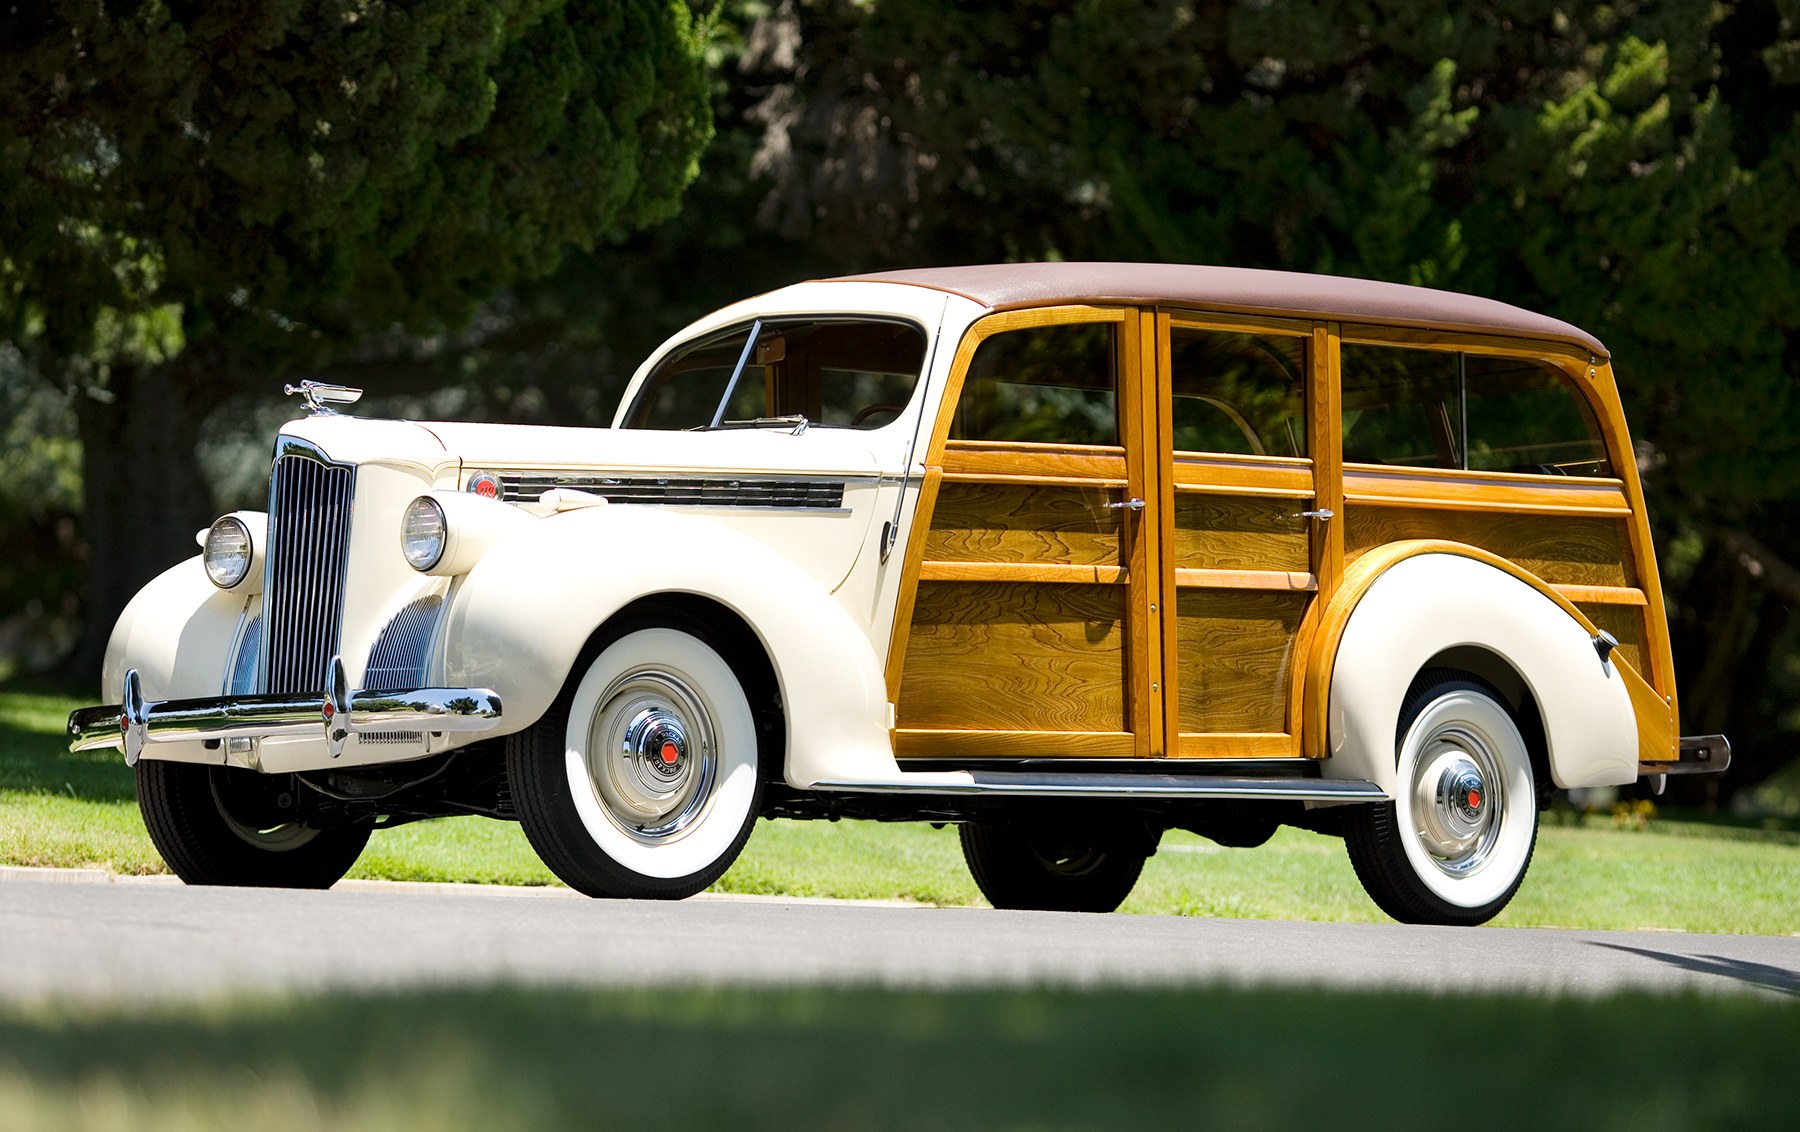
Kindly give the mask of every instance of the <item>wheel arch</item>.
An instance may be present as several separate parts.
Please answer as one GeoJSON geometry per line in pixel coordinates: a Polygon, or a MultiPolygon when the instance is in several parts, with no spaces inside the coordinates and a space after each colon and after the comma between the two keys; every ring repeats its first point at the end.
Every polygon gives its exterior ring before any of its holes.
{"type": "Polygon", "coordinates": [[[452,593],[436,655],[447,685],[493,687],[506,705],[502,734],[520,731],[536,722],[553,703],[585,648],[620,617],[672,616],[722,628],[736,659],[773,683],[786,720],[805,720],[806,727],[784,726],[781,773],[790,785],[803,787],[822,779],[866,777],[873,773],[899,774],[892,751],[884,676],[868,636],[827,590],[788,559],[747,535],[700,516],[651,507],[608,506],[563,513],[496,547],[459,580],[452,593]]]}
{"type": "Polygon", "coordinates": [[[1390,545],[1357,559],[1328,608],[1308,666],[1306,715],[1308,752],[1322,757],[1326,777],[1365,779],[1394,792],[1396,735],[1403,696],[1419,673],[1432,666],[1461,668],[1494,684],[1511,700],[1530,743],[1535,729],[1544,761],[1532,760],[1558,787],[1621,784],[1636,778],[1639,747],[1638,696],[1629,681],[1643,681],[1617,660],[1602,661],[1593,644],[1594,626],[1539,578],[1480,549],[1431,539],[1390,545]]]}

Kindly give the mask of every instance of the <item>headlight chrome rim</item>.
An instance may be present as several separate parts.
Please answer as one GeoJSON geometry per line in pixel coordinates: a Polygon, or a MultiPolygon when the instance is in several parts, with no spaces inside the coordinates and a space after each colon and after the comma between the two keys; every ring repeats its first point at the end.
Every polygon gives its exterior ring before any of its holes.
{"type": "Polygon", "coordinates": [[[404,513],[401,534],[401,550],[408,564],[420,572],[430,571],[442,561],[447,545],[447,523],[443,507],[429,496],[420,496],[409,505],[404,513]]]}
{"type": "Polygon", "coordinates": [[[255,558],[255,544],[248,525],[234,516],[225,516],[216,520],[208,530],[203,549],[203,564],[209,580],[220,589],[229,590],[239,585],[249,576],[251,566],[255,558]]]}

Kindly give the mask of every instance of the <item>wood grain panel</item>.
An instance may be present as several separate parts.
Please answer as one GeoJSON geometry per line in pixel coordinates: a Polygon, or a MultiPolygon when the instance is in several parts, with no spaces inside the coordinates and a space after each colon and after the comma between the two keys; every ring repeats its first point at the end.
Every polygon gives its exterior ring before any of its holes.
{"type": "Polygon", "coordinates": [[[935,562],[1049,563],[1065,565],[1120,566],[1121,511],[1106,506],[1119,500],[1119,492],[1107,489],[960,483],[945,483],[940,487],[926,543],[925,560],[935,562]]]}
{"type": "Polygon", "coordinates": [[[1641,674],[1645,672],[1645,659],[1643,650],[1644,630],[1644,608],[1624,605],[1577,602],[1577,608],[1593,622],[1596,627],[1612,634],[1619,642],[1616,653],[1641,674]]]}
{"type": "Polygon", "coordinates": [[[1182,590],[1177,603],[1178,690],[1180,730],[1184,733],[1278,733],[1286,731],[1289,674],[1295,634],[1312,595],[1306,593],[1182,590]]]}
{"type": "Polygon", "coordinates": [[[1126,568],[1115,566],[1092,566],[1033,563],[952,562],[924,561],[920,567],[919,578],[930,581],[982,581],[1035,582],[1055,584],[1086,583],[1121,585],[1130,581],[1126,568]]]}
{"type": "Polygon", "coordinates": [[[1177,568],[1309,572],[1311,565],[1310,536],[1307,522],[1293,517],[1297,511],[1305,509],[1304,501],[1179,493],[1175,499],[1174,561],[1177,568]]]}
{"type": "Polygon", "coordinates": [[[1349,559],[1390,542],[1414,539],[1441,539],[1476,546],[1507,559],[1552,584],[1622,587],[1637,585],[1628,555],[1625,526],[1621,519],[1536,514],[1514,515],[1493,513],[1381,507],[1375,508],[1346,504],[1345,525],[1349,559]]]}
{"type": "Polygon", "coordinates": [[[1123,486],[1128,476],[1123,448],[966,441],[947,441],[942,466],[947,477],[977,477],[985,479],[1016,477],[1040,481],[1095,481],[1123,486]]]}
{"type": "Polygon", "coordinates": [[[1315,494],[1311,460],[1270,457],[1202,457],[1183,455],[1172,459],[1172,481],[1181,489],[1250,495],[1309,497],[1315,494]]]}
{"type": "Polygon", "coordinates": [[[896,752],[898,757],[946,759],[983,758],[1132,758],[1135,753],[1135,737],[1129,732],[1036,732],[902,729],[896,732],[896,752]]]}
{"type": "Polygon", "coordinates": [[[1124,587],[947,582],[920,582],[916,596],[898,702],[899,728],[921,729],[1096,731],[1125,731],[1124,587]]]}
{"type": "Polygon", "coordinates": [[[1449,509],[1560,513],[1574,515],[1628,515],[1631,511],[1621,481],[1609,479],[1440,470],[1425,471],[1355,464],[1345,471],[1345,495],[1347,503],[1449,509]]]}

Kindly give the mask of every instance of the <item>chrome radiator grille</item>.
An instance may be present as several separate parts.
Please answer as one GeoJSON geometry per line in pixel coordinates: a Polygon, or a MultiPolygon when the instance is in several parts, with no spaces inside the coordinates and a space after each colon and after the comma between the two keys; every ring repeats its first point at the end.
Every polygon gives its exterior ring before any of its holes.
{"type": "Polygon", "coordinates": [[[297,451],[293,441],[283,441],[283,453],[276,459],[271,480],[263,632],[265,647],[264,690],[269,693],[318,692],[325,687],[327,662],[339,649],[355,469],[326,462],[321,454],[297,451]]]}

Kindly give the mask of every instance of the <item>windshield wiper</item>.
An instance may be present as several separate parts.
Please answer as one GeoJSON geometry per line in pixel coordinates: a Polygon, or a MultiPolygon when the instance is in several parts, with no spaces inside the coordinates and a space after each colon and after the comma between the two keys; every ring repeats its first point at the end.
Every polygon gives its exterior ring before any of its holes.
{"type": "Polygon", "coordinates": [[[765,417],[743,420],[715,420],[710,429],[775,428],[792,428],[791,435],[800,435],[807,431],[811,423],[805,415],[796,414],[784,416],[765,417]]]}
{"type": "Polygon", "coordinates": [[[715,429],[721,427],[723,414],[730,402],[741,377],[750,358],[762,326],[762,319],[755,319],[744,346],[713,415],[709,427],[715,429]]]}

